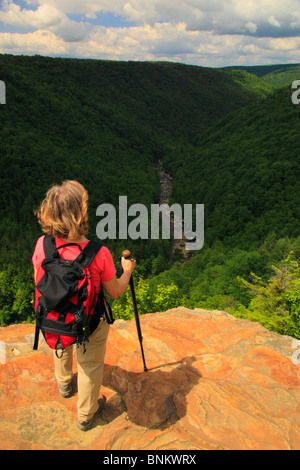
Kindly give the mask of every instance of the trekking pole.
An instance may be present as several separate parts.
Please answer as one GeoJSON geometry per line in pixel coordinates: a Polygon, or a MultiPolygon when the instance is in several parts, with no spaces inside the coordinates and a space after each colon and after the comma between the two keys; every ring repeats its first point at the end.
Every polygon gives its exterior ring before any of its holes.
{"type": "MultiPolygon", "coordinates": [[[[135,318],[138,337],[140,344],[143,362],[145,372],[148,370],[146,366],[143,348],[142,341],[142,336],[140,324],[139,317],[136,300],[134,286],[132,276],[131,274],[130,280],[129,282],[131,295],[132,299],[135,318]]],[[[125,250],[122,252],[122,256],[126,259],[130,259],[131,255],[129,250],[125,250]]]]}

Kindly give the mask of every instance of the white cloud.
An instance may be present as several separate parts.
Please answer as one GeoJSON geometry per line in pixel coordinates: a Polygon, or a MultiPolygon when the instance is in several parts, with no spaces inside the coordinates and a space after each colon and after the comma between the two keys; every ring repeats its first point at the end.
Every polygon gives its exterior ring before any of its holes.
{"type": "Polygon", "coordinates": [[[26,54],[38,54],[52,56],[62,56],[99,58],[117,60],[168,60],[206,66],[249,65],[294,61],[300,47],[300,38],[256,38],[239,35],[217,35],[210,32],[202,32],[188,31],[184,24],[156,23],[154,26],[146,25],[127,28],[107,28],[100,26],[94,28],[85,42],[66,42],[55,34],[44,30],[25,34],[12,34],[6,33],[0,34],[0,50],[7,53],[26,54]]]}
{"type": "Polygon", "coordinates": [[[66,14],[55,6],[46,3],[39,6],[36,10],[29,9],[21,9],[20,6],[6,0],[5,1],[3,11],[0,11],[0,21],[4,24],[26,29],[29,30],[36,29],[37,31],[44,30],[55,33],[65,41],[76,41],[83,40],[87,32],[87,25],[81,22],[71,21],[66,14]]]}
{"type": "Polygon", "coordinates": [[[292,20],[290,24],[290,27],[293,28],[300,28],[300,12],[299,10],[297,11],[293,11],[292,16],[292,20]]]}
{"type": "Polygon", "coordinates": [[[256,33],[257,29],[257,24],[251,21],[250,21],[245,24],[246,29],[251,33],[256,33]]]}
{"type": "Polygon", "coordinates": [[[86,0],[26,0],[26,8],[22,8],[11,0],[5,0],[0,11],[0,21],[6,26],[5,31],[9,31],[10,26],[18,29],[18,33],[0,33],[0,52],[4,52],[82,57],[104,58],[120,60],[169,60],[211,66],[219,66],[237,64],[253,64],[295,62],[299,61],[300,15],[299,8],[299,0],[233,0],[183,0],[179,2],[172,0],[86,0]],[[105,27],[95,23],[100,12],[109,12],[130,22],[130,26],[123,23],[122,27],[105,27]]]}
{"type": "MultiPolygon", "coordinates": [[[[226,33],[247,34],[247,29],[245,25],[253,23],[257,25],[256,33],[263,36],[265,24],[277,28],[285,25],[287,29],[298,25],[299,13],[299,0],[242,0],[183,0],[179,1],[173,0],[85,0],[27,0],[29,7],[47,5],[67,14],[76,14],[83,15],[87,18],[95,18],[96,12],[110,12],[138,25],[147,24],[153,25],[157,22],[185,23],[188,29],[202,31],[213,31],[218,34],[226,33]]],[[[248,33],[254,33],[248,29],[248,33]]]]}
{"type": "Polygon", "coordinates": [[[122,8],[124,4],[124,0],[87,0],[83,1],[81,0],[25,0],[29,6],[34,6],[46,4],[56,7],[58,9],[63,11],[67,14],[89,15],[91,14],[95,15],[95,13],[100,12],[111,12],[119,15],[122,11],[122,8]]]}
{"type": "Polygon", "coordinates": [[[23,34],[17,33],[0,33],[0,50],[5,53],[30,55],[37,54],[49,56],[61,56],[65,55],[67,49],[66,44],[63,40],[58,38],[55,34],[47,31],[40,30],[32,33],[23,34]]]}
{"type": "Polygon", "coordinates": [[[29,28],[33,27],[36,28],[41,29],[55,25],[59,24],[64,16],[63,13],[56,8],[50,5],[46,4],[38,7],[36,11],[32,10],[23,9],[18,5],[5,1],[3,11],[0,11],[0,21],[6,24],[20,27],[29,28]]]}
{"type": "Polygon", "coordinates": [[[282,27],[281,26],[280,22],[273,16],[275,15],[273,15],[269,17],[269,23],[274,26],[278,28],[282,27]]]}

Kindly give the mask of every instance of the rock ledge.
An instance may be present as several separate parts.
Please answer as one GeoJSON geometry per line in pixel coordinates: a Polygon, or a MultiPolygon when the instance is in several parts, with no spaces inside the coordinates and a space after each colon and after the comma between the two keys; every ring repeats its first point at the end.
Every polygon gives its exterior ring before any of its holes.
{"type": "MultiPolygon", "coordinates": [[[[280,336],[267,330],[259,324],[235,318],[224,312],[178,307],[163,313],[149,314],[141,317],[144,350],[149,371],[144,373],[134,321],[117,320],[111,328],[108,340],[104,377],[103,392],[107,397],[106,407],[89,432],[83,433],[76,426],[76,394],[67,400],[59,396],[53,373],[52,351],[42,341],[37,352],[32,351],[34,325],[23,324],[0,328],[0,339],[6,346],[5,364],[0,364],[0,449],[35,449],[166,450],[210,449],[243,450],[300,449],[299,379],[300,367],[292,361],[293,350],[293,338],[280,336]]],[[[76,370],[74,370],[74,385],[76,389],[76,370]]]]}

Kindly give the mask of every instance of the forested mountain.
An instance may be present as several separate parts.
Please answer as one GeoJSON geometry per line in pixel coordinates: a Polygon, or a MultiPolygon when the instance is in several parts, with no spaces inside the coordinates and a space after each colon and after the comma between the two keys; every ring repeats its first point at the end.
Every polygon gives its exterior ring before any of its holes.
{"type": "Polygon", "coordinates": [[[119,195],[127,195],[130,204],[134,202],[150,204],[159,200],[159,183],[157,173],[151,164],[164,155],[171,144],[192,139],[194,135],[226,114],[262,96],[265,92],[264,87],[247,88],[223,72],[180,64],[120,62],[66,59],[53,59],[37,56],[33,57],[2,55],[0,59],[0,77],[6,84],[6,105],[1,106],[1,207],[1,263],[18,263],[19,259],[26,264],[38,229],[32,214],[32,209],[38,205],[49,185],[67,179],[79,179],[87,188],[90,195],[90,218],[91,232],[95,233],[96,220],[95,215],[96,207],[103,202],[113,203],[117,207],[119,195]]]}
{"type": "Polygon", "coordinates": [[[300,64],[278,64],[276,65],[246,66],[241,66],[229,67],[221,69],[230,71],[235,70],[245,71],[256,76],[261,78],[268,84],[277,89],[281,88],[285,86],[290,86],[294,80],[299,80],[300,74],[300,64]]]}
{"type": "Polygon", "coordinates": [[[290,87],[275,92],[262,101],[236,111],[197,136],[193,145],[175,149],[162,160],[174,175],[173,198],[178,203],[203,203],[205,207],[205,234],[206,248],[194,254],[191,262],[183,266],[180,272],[174,268],[160,275],[157,282],[163,284],[172,282],[179,287],[178,292],[184,294],[182,302],[190,307],[217,308],[232,312],[236,315],[259,321],[269,328],[282,333],[300,337],[299,325],[300,303],[300,272],[299,268],[300,240],[299,234],[300,224],[300,137],[299,133],[300,107],[292,104],[290,87]]]}
{"type": "MultiPolygon", "coordinates": [[[[174,177],[172,201],[180,203],[205,204],[205,247],[182,266],[179,253],[172,254],[170,242],[161,240],[125,241],[138,260],[136,279],[139,284],[138,299],[141,313],[179,305],[232,309],[236,314],[251,306],[251,297],[241,284],[251,281],[251,271],[267,279],[271,276],[271,265],[274,260],[280,262],[293,250],[296,258],[299,254],[299,106],[292,105],[290,88],[274,92],[273,86],[257,76],[242,70],[220,70],[171,63],[123,62],[0,55],[0,79],[6,83],[6,104],[0,106],[0,179],[1,270],[0,275],[0,325],[31,318],[30,302],[33,290],[31,256],[35,243],[41,232],[33,214],[50,185],[68,179],[77,179],[88,189],[90,200],[89,212],[90,238],[95,236],[97,206],[104,202],[111,203],[117,208],[119,195],[128,195],[128,204],[139,202],[148,206],[159,201],[159,176],[154,164],[160,159],[174,177]]],[[[125,240],[106,241],[117,264],[125,240]]],[[[115,303],[116,315],[127,317],[124,297],[115,303]]],[[[289,300],[292,310],[299,307],[299,298],[289,300]]],[[[294,295],[294,278],[288,295],[294,295]]]]}
{"type": "Polygon", "coordinates": [[[299,80],[300,74],[300,65],[295,65],[297,66],[291,67],[288,69],[282,68],[269,73],[263,77],[263,80],[275,88],[279,89],[280,88],[287,86],[291,86],[291,85],[294,81],[299,80]]]}
{"type": "Polygon", "coordinates": [[[272,232],[276,237],[295,236],[299,235],[300,205],[300,169],[299,160],[300,136],[299,132],[300,116],[300,107],[292,104],[291,91],[284,89],[275,92],[264,100],[242,109],[219,121],[207,131],[200,134],[195,138],[193,146],[175,149],[163,159],[165,166],[169,168],[174,176],[174,199],[181,204],[198,201],[205,204],[206,214],[206,240],[210,244],[217,239],[224,241],[227,245],[245,248],[256,247],[272,232]]]}

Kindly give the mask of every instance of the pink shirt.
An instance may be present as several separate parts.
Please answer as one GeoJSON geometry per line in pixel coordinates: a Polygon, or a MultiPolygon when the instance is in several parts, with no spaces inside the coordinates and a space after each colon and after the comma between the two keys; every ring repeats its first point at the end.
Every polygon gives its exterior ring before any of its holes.
{"type": "MultiPolygon", "coordinates": [[[[109,281],[116,275],[116,271],[111,253],[105,246],[103,246],[92,261],[89,268],[97,293],[99,293],[101,285],[101,282],[109,281]]],[[[45,272],[41,265],[45,257],[43,246],[44,235],[38,239],[32,258],[33,267],[37,270],[37,277],[36,282],[37,284],[45,272]]],[[[74,246],[71,246],[60,249],[59,252],[60,257],[64,259],[74,260],[80,253],[79,247],[74,246]]],[[[67,243],[66,241],[55,237],[55,242],[57,247],[67,243]]],[[[79,244],[82,249],[88,244],[88,240],[79,244]]]]}

